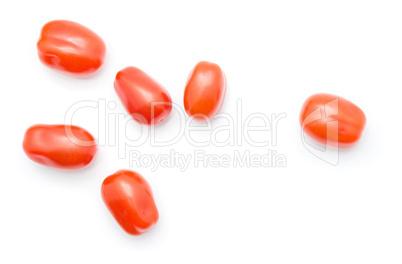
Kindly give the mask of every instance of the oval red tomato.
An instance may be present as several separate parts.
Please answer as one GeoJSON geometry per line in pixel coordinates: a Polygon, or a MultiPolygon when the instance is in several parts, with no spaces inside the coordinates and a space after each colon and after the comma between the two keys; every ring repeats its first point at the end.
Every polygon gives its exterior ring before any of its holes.
{"type": "Polygon", "coordinates": [[[98,35],[88,28],[75,22],[64,20],[56,20],[47,23],[43,26],[37,46],[39,57],[42,63],[48,67],[64,73],[79,77],[89,76],[98,70],[103,63],[106,51],[106,47],[104,42],[98,35]]]}
{"type": "Polygon", "coordinates": [[[27,129],[23,142],[23,150],[30,159],[40,164],[61,169],[66,169],[70,170],[75,169],[79,169],[87,166],[93,161],[97,151],[97,146],[94,138],[89,132],[82,128],[77,126],[61,125],[34,125],[27,129]]]}
{"type": "Polygon", "coordinates": [[[117,73],[114,84],[115,91],[126,109],[133,119],[142,124],[153,125],[159,124],[167,118],[172,109],[172,103],[171,98],[167,90],[143,71],[135,67],[127,67],[117,73]]]}
{"type": "Polygon", "coordinates": [[[210,62],[202,61],[197,64],[190,74],[187,81],[184,94],[184,106],[188,115],[194,117],[194,119],[201,120],[212,117],[219,112],[223,104],[226,91],[226,76],[218,65],[210,62]]]}
{"type": "Polygon", "coordinates": [[[101,193],[104,203],[119,225],[130,235],[141,235],[152,227],[159,220],[159,214],[155,204],[151,189],[146,180],[139,174],[135,172],[127,170],[120,170],[105,179],[102,184],[101,193]]]}
{"type": "Polygon", "coordinates": [[[366,118],[364,112],[357,106],[351,102],[339,96],[328,94],[316,94],[309,97],[305,102],[302,107],[300,115],[300,123],[304,131],[312,138],[322,144],[342,148],[349,148],[355,145],[360,138],[364,129],[366,122],[366,118]]]}

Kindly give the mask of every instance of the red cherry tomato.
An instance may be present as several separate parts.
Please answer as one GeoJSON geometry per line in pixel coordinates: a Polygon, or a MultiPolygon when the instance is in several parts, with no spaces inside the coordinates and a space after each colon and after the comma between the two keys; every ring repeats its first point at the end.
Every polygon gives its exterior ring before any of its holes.
{"type": "Polygon", "coordinates": [[[39,40],[37,44],[38,54],[41,61],[44,64],[48,67],[77,77],[84,77],[93,74],[103,63],[106,51],[106,47],[102,39],[95,33],[88,28],[75,22],[63,20],[56,20],[47,23],[43,26],[39,40]]]}
{"type": "Polygon", "coordinates": [[[225,75],[218,65],[210,62],[202,61],[197,64],[190,74],[187,81],[184,94],[184,106],[186,111],[189,116],[193,116],[197,120],[205,120],[206,117],[210,118],[219,112],[223,104],[226,91],[226,79],[225,75]]]}
{"type": "Polygon", "coordinates": [[[34,125],[27,129],[23,142],[23,149],[27,156],[32,160],[40,164],[61,169],[69,169],[67,170],[79,169],[89,165],[93,160],[97,152],[97,146],[94,137],[87,131],[81,127],[64,125],[34,125]]]}
{"type": "Polygon", "coordinates": [[[135,67],[127,67],[117,73],[114,84],[115,91],[126,109],[133,119],[142,124],[153,125],[158,124],[167,118],[172,109],[172,103],[170,95],[166,89],[141,70],[135,67]]]}
{"type": "Polygon", "coordinates": [[[115,219],[126,232],[131,235],[141,235],[152,227],[159,220],[159,214],[155,204],[151,189],[146,180],[139,174],[135,172],[127,170],[121,170],[107,177],[102,184],[101,193],[104,203],[115,219]]]}
{"type": "Polygon", "coordinates": [[[351,102],[339,96],[328,94],[315,94],[308,98],[303,105],[300,114],[300,123],[304,131],[312,138],[322,144],[334,147],[345,148],[349,148],[355,145],[360,138],[365,127],[366,119],[364,112],[357,106],[351,102]]]}

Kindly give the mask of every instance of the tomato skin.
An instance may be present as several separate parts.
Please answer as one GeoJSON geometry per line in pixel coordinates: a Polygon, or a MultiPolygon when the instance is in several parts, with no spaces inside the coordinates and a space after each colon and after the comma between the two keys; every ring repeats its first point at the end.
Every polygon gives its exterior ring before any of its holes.
{"type": "Polygon", "coordinates": [[[39,39],[37,43],[38,55],[42,63],[48,67],[67,74],[77,77],[85,77],[94,74],[100,67],[103,63],[106,52],[106,47],[104,42],[98,35],[88,28],[82,25],[72,21],[62,20],[56,20],[46,23],[43,27],[39,39]]]}
{"type": "Polygon", "coordinates": [[[91,164],[95,157],[97,152],[97,146],[94,138],[89,132],[82,128],[77,126],[61,125],[46,125],[38,124],[28,128],[25,134],[23,142],[23,150],[30,159],[40,164],[60,169],[73,170],[83,168],[91,164]],[[71,137],[68,133],[72,132],[71,137]]]}
{"type": "Polygon", "coordinates": [[[157,223],[159,216],[158,210],[155,204],[151,189],[146,180],[138,173],[127,170],[120,170],[105,179],[102,184],[101,191],[102,198],[107,208],[124,231],[131,235],[140,235],[144,233],[157,223]]]}
{"type": "Polygon", "coordinates": [[[206,117],[210,118],[219,112],[223,104],[227,85],[225,74],[217,64],[204,61],[200,61],[194,68],[189,75],[186,83],[184,95],[184,106],[186,111],[189,116],[193,116],[197,120],[205,120],[206,117]]]}
{"type": "Polygon", "coordinates": [[[133,117],[133,119],[142,124],[151,125],[157,125],[166,119],[172,110],[172,101],[169,93],[165,88],[140,69],[131,66],[123,69],[117,73],[114,84],[115,91],[129,114],[133,117]]]}
{"type": "Polygon", "coordinates": [[[304,131],[312,138],[324,145],[327,144],[332,147],[337,147],[341,149],[351,148],[357,143],[361,136],[366,123],[366,117],[363,111],[357,106],[351,102],[341,97],[335,95],[323,93],[310,96],[303,104],[300,115],[300,123],[304,131]],[[333,121],[337,121],[336,126],[329,125],[331,121],[334,125],[333,121]]]}

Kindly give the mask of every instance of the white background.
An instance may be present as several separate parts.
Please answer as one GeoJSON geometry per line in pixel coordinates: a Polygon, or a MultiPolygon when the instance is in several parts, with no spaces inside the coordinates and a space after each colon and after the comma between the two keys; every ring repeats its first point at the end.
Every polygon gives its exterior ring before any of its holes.
{"type": "MultiPolygon", "coordinates": [[[[402,208],[400,92],[402,85],[402,3],[398,1],[340,0],[336,1],[107,1],[4,1],[0,4],[1,146],[0,150],[2,173],[0,185],[1,220],[0,231],[0,263],[402,263],[402,208]],[[287,157],[287,168],[220,168],[191,166],[183,173],[177,167],[157,169],[130,167],[129,159],[118,159],[118,146],[105,144],[101,146],[95,163],[87,169],[76,172],[66,172],[41,166],[29,160],[22,151],[22,141],[25,130],[31,125],[39,123],[63,123],[66,112],[74,103],[84,100],[116,102],[117,107],[113,113],[125,113],[113,89],[113,80],[118,70],[130,65],[139,67],[163,84],[169,91],[174,102],[181,106],[185,81],[192,67],[201,59],[218,63],[225,72],[228,80],[228,91],[222,112],[235,114],[237,98],[242,100],[244,115],[260,112],[268,115],[286,113],[287,117],[278,123],[278,144],[264,149],[246,145],[222,148],[212,147],[200,148],[209,153],[232,153],[236,148],[262,154],[267,149],[275,150],[287,157]],[[309,96],[318,92],[334,93],[350,100],[362,108],[367,116],[367,125],[360,142],[355,148],[339,152],[339,165],[333,166],[314,156],[303,146],[298,119],[301,104],[309,96]],[[97,32],[107,44],[107,57],[101,70],[91,78],[77,79],[54,72],[41,64],[37,56],[36,44],[42,25],[53,19],[66,19],[78,22],[97,32]],[[129,236],[122,231],[104,206],[100,194],[100,187],[104,178],[122,168],[137,170],[151,183],[161,220],[147,233],[138,237],[129,236]]],[[[98,116],[96,111],[88,108],[75,116],[73,122],[98,135],[98,116]]],[[[170,135],[181,121],[173,114],[163,125],[157,127],[157,135],[170,135]]],[[[134,149],[149,154],[168,153],[170,148],[151,147],[148,143],[134,149]]],[[[184,139],[172,147],[178,152],[190,153],[195,149],[184,139]]],[[[138,133],[139,126],[131,122],[124,128],[130,133],[138,133]]]]}

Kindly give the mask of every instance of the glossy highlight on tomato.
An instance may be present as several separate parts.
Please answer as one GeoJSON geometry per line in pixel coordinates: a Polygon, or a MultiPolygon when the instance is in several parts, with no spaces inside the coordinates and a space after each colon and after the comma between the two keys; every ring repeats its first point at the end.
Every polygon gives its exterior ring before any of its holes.
{"type": "Polygon", "coordinates": [[[83,168],[91,164],[95,157],[97,152],[97,146],[94,137],[86,130],[78,126],[62,125],[43,125],[39,124],[30,127],[26,130],[23,142],[23,150],[30,159],[40,164],[60,169],[73,170],[83,168]]]}
{"type": "Polygon", "coordinates": [[[223,104],[227,86],[225,74],[217,64],[204,61],[198,63],[190,73],[185,87],[184,98],[184,106],[187,114],[197,120],[205,120],[205,118],[211,118],[220,111],[223,104]]]}
{"type": "Polygon", "coordinates": [[[118,72],[115,79],[114,86],[116,92],[122,103],[127,111],[133,118],[133,119],[142,124],[151,125],[157,125],[166,119],[172,110],[172,101],[169,93],[165,88],[140,69],[132,66],[125,68],[118,72]]]}
{"type": "Polygon", "coordinates": [[[107,208],[124,231],[131,235],[141,235],[157,223],[159,216],[158,210],[155,204],[152,192],[150,187],[146,180],[138,173],[127,170],[120,170],[105,179],[102,184],[101,191],[102,198],[107,208]]]}
{"type": "Polygon", "coordinates": [[[56,20],[47,23],[43,27],[37,45],[39,58],[44,65],[55,70],[77,77],[85,77],[93,74],[102,66],[106,52],[106,47],[104,42],[98,35],[88,28],[76,22],[64,20],[56,20]]]}
{"type": "Polygon", "coordinates": [[[310,96],[303,104],[300,115],[300,123],[305,133],[318,142],[322,144],[343,149],[353,147],[358,141],[360,139],[366,123],[366,117],[363,111],[357,106],[351,102],[339,96],[321,93],[310,96]]]}

